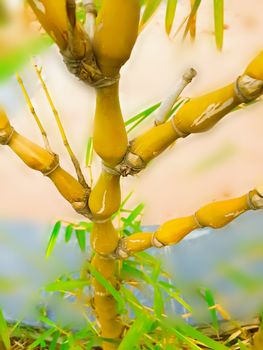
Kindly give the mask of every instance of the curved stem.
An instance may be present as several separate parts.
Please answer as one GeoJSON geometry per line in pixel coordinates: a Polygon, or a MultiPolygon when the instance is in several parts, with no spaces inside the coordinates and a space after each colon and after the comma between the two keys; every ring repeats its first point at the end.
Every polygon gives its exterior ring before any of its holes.
{"type": "Polygon", "coordinates": [[[117,256],[121,258],[126,258],[132,254],[153,247],[161,248],[168,245],[173,245],[179,242],[192,231],[199,228],[208,227],[215,228],[215,229],[223,227],[235,219],[243,213],[249,210],[263,209],[263,189],[258,188],[240,197],[228,200],[211,203],[203,207],[191,216],[171,220],[160,226],[156,232],[152,233],[150,232],[133,234],[121,240],[117,249],[117,256]]]}

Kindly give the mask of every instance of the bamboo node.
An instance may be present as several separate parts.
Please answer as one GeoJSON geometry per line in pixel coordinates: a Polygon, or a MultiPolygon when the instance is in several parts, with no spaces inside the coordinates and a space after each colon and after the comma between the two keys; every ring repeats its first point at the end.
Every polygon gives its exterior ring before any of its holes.
{"type": "Polygon", "coordinates": [[[98,66],[95,58],[93,53],[89,51],[81,58],[76,58],[69,44],[66,50],[60,51],[63,57],[64,62],[69,72],[76,76],[78,78],[85,83],[97,89],[113,85],[118,82],[120,76],[112,77],[108,77],[103,75],[98,66]]]}
{"type": "Polygon", "coordinates": [[[238,77],[235,84],[235,91],[236,95],[241,102],[243,103],[247,103],[259,97],[263,92],[263,80],[254,79],[248,75],[243,75],[238,77]]]}
{"type": "Polygon", "coordinates": [[[174,115],[171,119],[171,122],[174,130],[179,137],[184,138],[188,136],[189,134],[182,131],[180,129],[175,123],[175,117],[174,115]]]}
{"type": "Polygon", "coordinates": [[[94,15],[94,17],[97,17],[97,10],[95,5],[93,4],[95,3],[90,3],[92,2],[84,4],[84,6],[86,13],[88,13],[94,15]]]}
{"type": "Polygon", "coordinates": [[[204,227],[201,223],[199,219],[198,220],[197,212],[193,214],[193,217],[196,223],[199,228],[203,228],[204,227]]]}
{"type": "Polygon", "coordinates": [[[152,236],[151,241],[151,245],[154,247],[159,249],[164,247],[165,245],[156,238],[156,233],[153,233],[152,236]]]}
{"type": "Polygon", "coordinates": [[[131,255],[127,247],[126,241],[125,238],[121,238],[123,239],[120,239],[117,247],[114,253],[115,258],[118,259],[122,259],[122,260],[126,259],[131,255]]]}
{"type": "Polygon", "coordinates": [[[59,156],[57,154],[53,153],[53,157],[52,161],[42,172],[44,176],[48,176],[52,174],[59,166],[59,156]]]}
{"type": "Polygon", "coordinates": [[[121,174],[119,168],[118,170],[118,166],[116,167],[111,167],[107,165],[103,162],[102,163],[102,167],[103,171],[104,171],[109,174],[112,175],[116,176],[120,176],[121,174]]]}
{"type": "Polygon", "coordinates": [[[88,205],[88,201],[90,193],[90,189],[86,187],[85,192],[85,193],[82,200],[76,201],[71,203],[72,206],[75,211],[80,214],[86,217],[92,221],[94,221],[92,214],[88,205]]]}
{"type": "Polygon", "coordinates": [[[8,126],[8,127],[4,129],[0,130],[0,144],[3,145],[8,145],[10,142],[14,133],[14,128],[9,125],[8,126]]]}
{"type": "Polygon", "coordinates": [[[249,208],[253,210],[262,209],[263,209],[263,193],[258,192],[257,188],[256,191],[250,191],[247,196],[247,200],[249,208]]]}
{"type": "Polygon", "coordinates": [[[119,173],[124,177],[128,176],[129,175],[134,175],[138,173],[146,167],[146,165],[143,159],[138,155],[128,150],[123,160],[117,167],[118,170],[119,168],[119,173]]]}

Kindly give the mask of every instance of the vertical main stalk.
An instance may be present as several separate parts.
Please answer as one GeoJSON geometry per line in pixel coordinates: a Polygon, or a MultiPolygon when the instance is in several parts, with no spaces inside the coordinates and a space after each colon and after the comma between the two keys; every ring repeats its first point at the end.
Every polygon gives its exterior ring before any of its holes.
{"type": "MultiPolygon", "coordinates": [[[[94,218],[94,224],[91,239],[91,244],[95,252],[92,263],[97,270],[116,288],[118,283],[118,267],[120,262],[114,258],[114,253],[118,245],[119,238],[118,233],[114,228],[111,219],[112,215],[119,209],[121,199],[120,182],[120,177],[111,169],[121,162],[127,152],[128,141],[119,101],[119,83],[116,82],[109,86],[97,89],[96,110],[94,124],[94,149],[105,165],[97,182],[90,195],[89,206],[94,218]]],[[[103,0],[96,21],[93,45],[95,56],[102,73],[108,78],[118,81],[120,70],[123,65],[129,58],[137,37],[140,13],[140,0],[103,0]]],[[[93,279],[94,297],[94,304],[101,330],[101,335],[106,338],[110,338],[116,342],[103,341],[103,350],[113,350],[118,348],[118,342],[121,338],[124,328],[118,314],[116,302],[113,297],[97,280],[93,279]]]]}
{"type": "MultiPolygon", "coordinates": [[[[118,233],[113,226],[111,219],[112,215],[119,209],[121,199],[120,186],[120,176],[109,173],[105,167],[102,171],[97,182],[90,195],[89,202],[89,206],[95,220],[91,236],[91,245],[95,252],[92,262],[92,264],[101,275],[117,289],[118,284],[118,273],[120,261],[116,260],[113,255],[118,245],[119,237],[118,233]]],[[[112,167],[120,162],[126,153],[128,144],[127,137],[119,102],[119,94],[118,83],[114,85],[97,90],[97,95],[94,134],[94,146],[95,150],[102,160],[107,166],[112,167]]],[[[101,336],[117,342],[103,341],[103,350],[113,350],[118,348],[118,342],[121,338],[124,328],[118,314],[116,301],[110,293],[94,278],[92,281],[94,292],[94,304],[97,317],[101,330],[101,336]]]]}

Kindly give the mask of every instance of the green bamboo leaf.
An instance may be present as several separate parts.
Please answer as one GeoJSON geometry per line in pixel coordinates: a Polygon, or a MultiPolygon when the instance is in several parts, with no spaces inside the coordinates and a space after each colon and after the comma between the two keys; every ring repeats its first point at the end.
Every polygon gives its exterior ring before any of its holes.
{"type": "Polygon", "coordinates": [[[180,324],[177,329],[189,337],[190,337],[199,341],[208,347],[214,350],[226,350],[229,349],[222,344],[218,342],[217,342],[211,338],[210,338],[192,326],[184,322],[180,323],[180,324]]]}
{"type": "Polygon", "coordinates": [[[51,254],[53,250],[57,239],[62,225],[61,221],[58,221],[54,226],[53,230],[50,237],[46,251],[46,257],[48,258],[51,254]]]}
{"type": "Polygon", "coordinates": [[[86,264],[87,268],[95,279],[109,292],[116,301],[117,303],[118,308],[118,312],[122,314],[123,313],[125,312],[125,302],[122,297],[120,293],[112,286],[110,282],[105,279],[96,269],[94,266],[87,262],[86,264]]]}
{"type": "Polygon", "coordinates": [[[80,248],[82,252],[85,252],[86,248],[86,231],[84,230],[75,230],[76,235],[78,242],[80,248]]]}
{"type": "Polygon", "coordinates": [[[58,331],[57,331],[53,334],[53,338],[50,344],[49,349],[50,350],[56,350],[57,348],[57,343],[60,336],[60,332],[58,331]]]}
{"type": "MultiPolygon", "coordinates": [[[[214,297],[212,293],[209,289],[205,288],[203,293],[201,293],[205,300],[209,308],[215,305],[215,301],[214,297]]],[[[219,333],[219,324],[217,316],[217,313],[215,309],[209,309],[212,321],[212,324],[217,333],[218,335],[219,333]]]]}
{"type": "Polygon", "coordinates": [[[89,137],[87,146],[86,157],[86,167],[90,167],[92,163],[94,154],[93,139],[92,137],[89,137]]]}
{"type": "Polygon", "coordinates": [[[43,344],[47,338],[49,338],[52,334],[56,332],[56,328],[52,328],[42,333],[28,348],[29,349],[33,349],[37,347],[38,346],[43,344]]]}
{"type": "Polygon", "coordinates": [[[126,334],[118,348],[118,350],[122,350],[133,349],[140,344],[140,342],[144,334],[147,334],[151,329],[152,325],[154,321],[146,314],[142,313],[135,321],[126,334]]]}
{"type": "Polygon", "coordinates": [[[195,0],[194,4],[193,5],[187,22],[183,37],[186,38],[187,35],[191,27],[192,23],[192,21],[194,21],[198,10],[201,3],[201,0],[195,0]]]}
{"type": "Polygon", "coordinates": [[[161,104],[160,102],[151,106],[134,116],[129,119],[125,122],[125,125],[126,127],[141,120],[144,116],[144,118],[143,120],[154,112],[161,104]]]}
{"type": "Polygon", "coordinates": [[[46,291],[49,292],[63,292],[72,291],[76,289],[83,288],[86,286],[90,285],[90,281],[86,280],[73,280],[69,281],[59,281],[48,284],[45,288],[46,291]]]}
{"type": "Polygon", "coordinates": [[[73,226],[74,225],[70,224],[66,227],[65,234],[65,241],[67,244],[70,240],[72,236],[73,230],[73,226]]]}
{"type": "Polygon", "coordinates": [[[175,328],[172,328],[168,326],[166,325],[168,324],[162,326],[176,336],[176,339],[177,337],[179,341],[180,340],[184,343],[188,345],[190,349],[195,350],[202,350],[202,348],[201,348],[197,345],[195,343],[192,339],[185,335],[175,328]]]}
{"type": "Polygon", "coordinates": [[[147,0],[145,7],[140,24],[140,28],[142,29],[150,19],[151,19],[155,12],[158,8],[162,1],[163,0],[147,0]]]}
{"type": "Polygon", "coordinates": [[[166,14],[165,23],[166,31],[168,35],[170,34],[174,20],[176,11],[177,4],[178,0],[167,0],[166,14]]]}
{"type": "Polygon", "coordinates": [[[134,220],[140,215],[141,215],[143,210],[145,206],[142,202],[141,204],[138,205],[131,213],[127,218],[122,218],[122,221],[126,224],[124,225],[128,226],[133,223],[134,220]]]}
{"type": "Polygon", "coordinates": [[[160,281],[159,284],[160,288],[162,288],[170,297],[174,299],[180,304],[187,310],[191,313],[193,311],[191,306],[181,298],[179,293],[176,288],[172,285],[166,282],[162,281],[160,281]]]}
{"type": "Polygon", "coordinates": [[[214,17],[215,33],[216,43],[218,50],[221,50],[223,46],[224,28],[224,0],[214,0],[214,17]]]}
{"type": "Polygon", "coordinates": [[[11,349],[11,345],[9,333],[8,326],[4,317],[2,310],[0,308],[0,341],[1,339],[4,345],[5,349],[6,350],[7,350],[11,349]]]}

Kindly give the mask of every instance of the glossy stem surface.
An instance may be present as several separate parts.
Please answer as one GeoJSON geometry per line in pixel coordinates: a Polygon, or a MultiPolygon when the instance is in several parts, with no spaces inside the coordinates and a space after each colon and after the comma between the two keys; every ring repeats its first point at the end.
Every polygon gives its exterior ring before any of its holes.
{"type": "Polygon", "coordinates": [[[248,210],[255,209],[259,209],[250,205],[250,198],[256,198],[257,192],[254,190],[249,192],[249,193],[237,198],[211,203],[198,210],[194,215],[168,221],[159,227],[157,231],[153,233],[149,232],[133,234],[123,240],[122,241],[122,247],[129,255],[136,252],[142,251],[155,245],[154,243],[158,243],[160,248],[164,246],[177,244],[179,242],[193,230],[204,227],[210,227],[215,229],[223,227],[248,210]]]}

